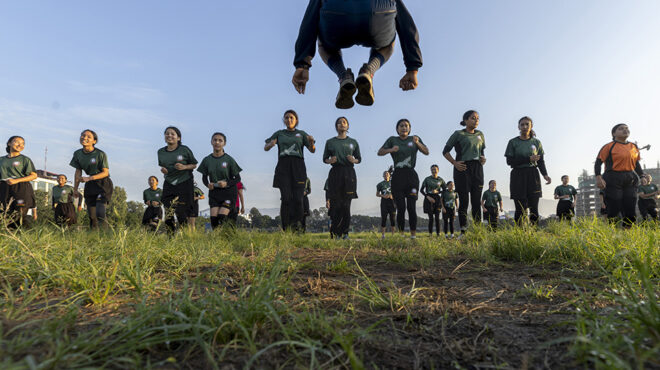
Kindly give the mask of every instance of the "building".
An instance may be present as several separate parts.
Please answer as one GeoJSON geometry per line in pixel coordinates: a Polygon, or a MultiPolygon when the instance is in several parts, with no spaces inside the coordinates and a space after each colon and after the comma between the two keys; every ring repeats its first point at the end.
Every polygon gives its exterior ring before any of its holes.
{"type": "MultiPolygon", "coordinates": [[[[52,190],[54,186],[58,185],[57,180],[58,173],[54,173],[43,170],[36,170],[37,175],[37,179],[30,181],[30,183],[35,191],[40,190],[45,192],[50,195],[52,190]]],[[[77,200],[74,199],[74,204],[77,204],[77,200]]],[[[84,193],[80,190],[81,195],[84,193]]],[[[48,201],[50,203],[50,196],[48,201]]],[[[71,185],[68,181],[67,184],[71,185]]],[[[82,196],[80,199],[83,200],[82,196]]]]}

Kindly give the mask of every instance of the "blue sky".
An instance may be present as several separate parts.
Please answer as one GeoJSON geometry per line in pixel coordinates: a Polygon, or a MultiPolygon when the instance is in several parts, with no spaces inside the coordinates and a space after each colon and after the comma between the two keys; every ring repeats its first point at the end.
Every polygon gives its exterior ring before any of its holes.
{"type": "MultiPolygon", "coordinates": [[[[373,212],[378,208],[375,187],[391,160],[375,153],[394,130],[396,119],[409,117],[414,131],[430,148],[430,157],[419,156],[416,169],[423,180],[433,163],[439,164],[441,177],[452,179],[451,165],[440,155],[443,147],[466,109],[478,109],[487,145],[486,179],[497,179],[502,195],[508,195],[509,172],[503,154],[508,140],[517,135],[517,120],[526,114],[534,119],[536,131],[545,148],[547,166],[554,183],[544,187],[544,197],[549,199],[562,174],[570,175],[575,185],[582,168],[591,171],[597,150],[610,139],[609,131],[616,122],[629,123],[632,141],[653,146],[642,154],[644,164],[653,168],[660,159],[660,126],[655,123],[660,94],[659,1],[647,0],[626,2],[605,0],[557,1],[406,1],[419,29],[424,60],[418,90],[403,93],[397,86],[404,71],[400,48],[375,76],[376,104],[344,111],[333,108],[338,82],[317,56],[314,60],[306,95],[297,95],[291,84],[293,47],[307,0],[225,2],[213,1],[1,2],[0,11],[0,141],[16,134],[26,137],[26,154],[42,169],[44,150],[48,146],[48,170],[74,175],[68,164],[83,128],[94,128],[100,136],[98,146],[109,154],[111,175],[116,185],[125,187],[131,199],[140,199],[149,175],[158,173],[156,150],[164,145],[162,129],[174,123],[183,131],[183,140],[200,160],[211,152],[210,133],[222,130],[228,137],[227,150],[243,168],[248,207],[278,208],[280,194],[270,186],[277,158],[275,152],[263,152],[264,139],[282,126],[281,115],[289,107],[299,111],[301,128],[317,138],[318,153],[305,155],[312,184],[312,208],[323,205],[322,185],[330,168],[320,160],[324,141],[335,135],[333,121],[345,114],[351,125],[350,135],[360,142],[364,162],[357,166],[359,199],[354,202],[353,212],[373,212]]],[[[368,56],[368,50],[356,46],[344,52],[347,66],[358,69],[368,56]]]]}

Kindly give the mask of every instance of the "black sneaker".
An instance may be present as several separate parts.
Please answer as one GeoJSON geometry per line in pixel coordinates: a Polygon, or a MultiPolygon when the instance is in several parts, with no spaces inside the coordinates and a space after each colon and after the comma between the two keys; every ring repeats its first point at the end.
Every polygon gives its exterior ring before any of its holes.
{"type": "Polygon", "coordinates": [[[373,105],[374,101],[373,80],[373,76],[367,68],[367,64],[364,64],[359,71],[359,75],[355,83],[357,86],[358,93],[355,99],[356,102],[361,105],[369,106],[373,105]]]}
{"type": "Polygon", "coordinates": [[[356,86],[354,80],[354,76],[350,68],[348,68],[339,81],[340,85],[335,104],[337,108],[342,109],[348,109],[354,106],[353,96],[356,90],[356,86]]]}

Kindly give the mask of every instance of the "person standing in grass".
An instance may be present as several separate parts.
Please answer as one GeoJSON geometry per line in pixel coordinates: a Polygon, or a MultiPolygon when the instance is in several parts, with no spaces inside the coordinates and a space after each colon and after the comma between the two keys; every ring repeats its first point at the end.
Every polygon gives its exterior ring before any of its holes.
{"type": "Polygon", "coordinates": [[[658,215],[656,199],[660,194],[657,186],[651,182],[652,178],[650,174],[647,174],[641,178],[641,185],[638,190],[638,206],[641,217],[644,221],[648,217],[654,220],[658,221],[658,215]]]}
{"type": "Polygon", "coordinates": [[[195,229],[196,225],[196,218],[199,217],[199,200],[205,199],[204,192],[198,187],[196,182],[193,182],[193,204],[192,211],[191,215],[189,219],[190,223],[192,229],[195,229]]]}
{"type": "Polygon", "coordinates": [[[405,223],[405,216],[406,210],[408,211],[410,231],[412,239],[416,238],[417,215],[416,210],[416,202],[418,197],[419,183],[419,178],[415,170],[417,152],[419,151],[425,155],[429,155],[429,150],[420,138],[415,135],[410,137],[411,127],[409,120],[404,118],[399,120],[396,125],[396,129],[398,136],[393,136],[389,137],[377,153],[380,157],[390,153],[394,163],[394,171],[391,182],[393,195],[397,210],[397,225],[400,233],[404,233],[405,223]]]}
{"type": "Polygon", "coordinates": [[[455,211],[458,206],[459,201],[456,193],[454,190],[454,184],[452,180],[446,183],[446,188],[443,192],[441,198],[442,209],[443,219],[443,230],[447,238],[454,238],[454,227],[455,211]]]}
{"type": "Polygon", "coordinates": [[[552,179],[548,176],[544,159],[544,150],[533,129],[533,120],[526,116],[518,120],[519,136],[509,140],[505,153],[507,163],[512,169],[510,176],[510,196],[515,205],[515,213],[514,217],[517,224],[521,224],[523,218],[527,216],[527,212],[529,208],[529,219],[532,224],[537,224],[539,217],[538,207],[542,192],[539,170],[548,185],[552,179]]]}
{"type": "Polygon", "coordinates": [[[495,180],[489,180],[489,189],[483,193],[482,200],[482,205],[484,214],[489,223],[492,230],[496,230],[498,222],[499,212],[503,212],[503,203],[501,195],[499,191],[497,191],[496,186],[497,185],[495,180]]]}
{"type": "Polygon", "coordinates": [[[112,181],[109,174],[109,168],[107,155],[101,150],[94,147],[98,141],[98,135],[92,130],[86,129],[81,133],[80,140],[82,148],[74,152],[70,165],[76,169],[74,179],[74,196],[79,197],[78,187],[81,182],[85,183],[84,190],[84,199],[87,209],[91,229],[98,228],[99,224],[105,228],[108,227],[106,212],[106,208],[111,199],[114,188],[112,181]],[[82,176],[83,170],[87,176],[82,176]]]}
{"type": "Polygon", "coordinates": [[[454,166],[453,175],[456,189],[459,199],[459,207],[458,212],[461,235],[467,231],[467,213],[468,205],[471,204],[472,210],[472,217],[475,222],[481,222],[481,195],[484,183],[483,166],[486,161],[485,152],[485,138],[483,133],[477,129],[479,122],[479,113],[474,110],[469,110],[464,113],[460,124],[466,128],[455,131],[448,140],[443,150],[444,157],[454,166]],[[457,157],[452,157],[450,152],[454,148],[457,157]]]}
{"type": "Polygon", "coordinates": [[[142,225],[148,226],[154,229],[156,229],[163,217],[163,212],[161,207],[162,195],[162,189],[158,188],[158,178],[155,176],[149,176],[148,181],[149,187],[143,191],[143,201],[147,207],[144,212],[142,220],[142,225]]]}
{"type": "Polygon", "coordinates": [[[560,200],[557,205],[556,213],[560,221],[565,220],[570,222],[575,213],[575,200],[577,195],[577,191],[572,185],[568,185],[569,179],[569,175],[564,175],[561,177],[562,185],[556,186],[554,193],[554,199],[560,200]]]}
{"type": "Polygon", "coordinates": [[[209,200],[211,224],[213,229],[223,225],[231,212],[235,206],[235,201],[238,194],[236,184],[241,181],[240,173],[242,169],[232,157],[223,150],[227,142],[226,137],[223,133],[217,132],[212,135],[211,142],[213,149],[213,153],[205,157],[197,170],[202,174],[202,179],[204,184],[209,190],[209,200]]]}
{"type": "Polygon", "coordinates": [[[311,192],[311,180],[307,177],[306,179],[304,192],[303,193],[303,207],[304,209],[302,223],[302,231],[305,232],[306,230],[306,221],[307,217],[309,217],[311,210],[310,212],[310,208],[309,197],[308,196],[311,192]]]}
{"type": "Polygon", "coordinates": [[[429,219],[428,227],[429,235],[432,235],[433,231],[433,226],[435,223],[436,233],[439,237],[440,231],[440,210],[442,207],[440,197],[446,186],[444,180],[438,176],[439,170],[439,166],[435,164],[431,166],[431,175],[425,178],[420,189],[420,193],[424,196],[423,207],[424,212],[428,215],[429,219]]]}
{"type": "Polygon", "coordinates": [[[299,123],[298,114],[293,110],[288,110],[284,113],[283,120],[286,129],[278,130],[265,141],[264,151],[268,151],[276,145],[278,146],[278,160],[273,181],[273,187],[280,189],[281,201],[280,216],[283,230],[301,230],[304,211],[303,196],[307,176],[303,152],[305,146],[312,154],[316,150],[314,138],[304,131],[296,129],[299,123]]]}
{"type": "Polygon", "coordinates": [[[162,203],[165,208],[165,222],[170,232],[174,232],[177,227],[175,220],[175,215],[179,226],[186,225],[193,214],[194,192],[194,181],[192,172],[196,167],[198,162],[189,148],[181,143],[182,138],[180,130],[173,126],[168,126],[164,132],[164,137],[166,145],[158,150],[157,154],[158,158],[158,163],[164,176],[165,180],[163,188],[162,203]]]}
{"type": "Polygon", "coordinates": [[[612,141],[601,148],[596,159],[595,167],[596,183],[598,187],[605,190],[605,197],[608,219],[612,222],[619,220],[622,214],[623,226],[627,228],[632,226],[636,217],[635,207],[637,200],[637,192],[638,178],[644,175],[640,162],[640,152],[636,144],[627,141],[630,131],[626,124],[621,123],[614,126],[611,131],[612,135],[612,141]],[[602,164],[605,164],[605,173],[601,174],[602,164]]]}
{"type": "Polygon", "coordinates": [[[67,177],[63,174],[57,175],[57,185],[54,186],[51,191],[51,199],[54,215],[54,219],[56,224],[61,227],[74,225],[77,221],[75,207],[73,203],[74,199],[74,190],[72,186],[66,184],[67,182],[67,177]]]}
{"type": "Polygon", "coordinates": [[[326,141],[323,157],[323,162],[332,166],[328,176],[328,193],[333,209],[332,232],[336,238],[340,238],[349,239],[348,235],[351,217],[350,211],[351,201],[357,198],[357,180],[354,165],[361,162],[361,155],[359,145],[357,141],[347,135],[349,124],[348,120],[344,117],[339,117],[335,123],[335,128],[337,132],[337,136],[326,141]]]}
{"type": "Polygon", "coordinates": [[[385,238],[387,218],[389,217],[390,221],[390,227],[392,235],[394,235],[395,227],[395,223],[396,209],[393,198],[390,180],[391,175],[389,171],[384,171],[383,176],[384,181],[378,183],[376,187],[377,191],[376,196],[381,198],[380,204],[381,218],[381,239],[385,238]]]}
{"type": "Polygon", "coordinates": [[[30,158],[21,154],[25,147],[25,141],[23,137],[19,136],[11,136],[7,142],[6,149],[7,155],[0,158],[0,211],[1,223],[7,222],[7,226],[14,228],[18,227],[24,223],[28,210],[35,207],[35,198],[33,188],[30,182],[38,177],[33,163],[30,158]]]}

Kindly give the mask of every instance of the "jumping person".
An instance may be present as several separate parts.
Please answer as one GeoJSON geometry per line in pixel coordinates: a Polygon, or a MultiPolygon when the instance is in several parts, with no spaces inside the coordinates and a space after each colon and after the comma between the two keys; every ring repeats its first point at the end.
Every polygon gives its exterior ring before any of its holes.
{"type": "Polygon", "coordinates": [[[38,177],[33,163],[30,158],[21,154],[25,147],[25,141],[23,137],[19,136],[11,136],[7,142],[6,147],[7,156],[0,157],[0,216],[2,216],[1,222],[6,221],[6,225],[12,228],[16,228],[22,225],[25,221],[28,210],[35,207],[35,198],[33,188],[30,182],[38,177]]]}
{"type": "Polygon", "coordinates": [[[556,213],[560,221],[565,220],[570,222],[575,213],[575,200],[577,195],[577,191],[572,185],[568,185],[569,179],[569,175],[564,175],[561,177],[562,185],[556,186],[554,193],[554,199],[560,200],[557,205],[556,213]]]}
{"type": "Polygon", "coordinates": [[[442,207],[440,198],[446,186],[444,180],[438,176],[439,170],[439,166],[435,164],[431,166],[431,175],[425,178],[420,189],[420,193],[424,196],[423,207],[424,212],[428,214],[429,220],[428,227],[429,235],[432,235],[433,229],[435,223],[436,233],[439,237],[440,231],[440,211],[442,207]]]}
{"type": "Polygon", "coordinates": [[[389,137],[377,153],[380,157],[390,153],[394,163],[394,172],[392,176],[392,191],[397,210],[397,225],[400,233],[404,233],[405,223],[405,212],[408,211],[411,238],[416,238],[416,227],[417,223],[416,202],[418,197],[419,179],[417,174],[414,169],[416,162],[417,151],[419,151],[425,155],[429,155],[429,150],[423,142],[418,136],[409,136],[411,129],[411,123],[405,118],[399,120],[396,125],[398,136],[393,136],[389,137]]]}
{"type": "Polygon", "coordinates": [[[74,199],[74,190],[72,186],[66,184],[67,182],[67,177],[63,174],[57,175],[57,185],[53,186],[51,193],[51,199],[54,215],[54,220],[57,225],[61,227],[74,225],[77,221],[75,207],[73,203],[74,199]]]}
{"type": "Polygon", "coordinates": [[[496,230],[497,228],[499,212],[503,212],[503,203],[501,195],[499,191],[497,191],[496,186],[497,185],[495,180],[489,180],[489,189],[484,192],[482,198],[482,202],[483,212],[489,223],[489,225],[492,230],[496,230]]]}
{"type": "Polygon", "coordinates": [[[476,129],[479,124],[479,113],[474,110],[469,110],[463,114],[461,124],[465,129],[455,131],[448,140],[443,150],[444,157],[454,166],[453,175],[456,189],[459,199],[459,207],[458,212],[461,235],[467,231],[467,214],[468,204],[471,204],[472,217],[475,222],[481,222],[481,196],[484,183],[483,166],[486,161],[484,151],[486,146],[483,133],[476,129]],[[450,152],[454,148],[457,157],[452,157],[450,152]]]}
{"type": "Polygon", "coordinates": [[[361,162],[361,156],[358,142],[354,139],[347,136],[349,125],[348,120],[344,117],[339,117],[335,122],[335,128],[337,132],[337,136],[326,141],[323,157],[324,163],[332,165],[331,169],[328,176],[328,195],[333,206],[332,232],[336,238],[341,238],[348,239],[348,235],[351,216],[350,212],[351,200],[357,198],[357,180],[354,165],[361,162]]]}
{"type": "Polygon", "coordinates": [[[651,183],[652,179],[651,175],[647,173],[645,176],[641,177],[641,185],[638,189],[638,206],[642,220],[646,220],[649,215],[651,219],[658,221],[658,215],[656,199],[660,194],[657,186],[651,183]]]}
{"type": "Polygon", "coordinates": [[[189,221],[192,229],[195,229],[196,225],[196,218],[199,217],[199,200],[205,199],[204,192],[198,187],[196,182],[193,182],[193,203],[192,212],[189,218],[189,221]]]}
{"type": "Polygon", "coordinates": [[[195,169],[198,162],[190,149],[181,142],[182,137],[179,129],[173,126],[168,126],[164,132],[164,138],[166,145],[158,150],[157,154],[158,158],[158,164],[161,168],[165,180],[163,188],[162,203],[165,208],[165,222],[170,232],[175,232],[177,225],[174,218],[175,214],[179,226],[187,225],[189,217],[193,215],[194,191],[194,183],[192,171],[195,169]]]}
{"type": "Polygon", "coordinates": [[[595,167],[596,183],[598,187],[605,190],[605,197],[608,219],[612,222],[619,220],[621,214],[623,218],[623,227],[632,227],[636,217],[635,207],[637,199],[638,176],[644,175],[640,162],[640,153],[636,144],[626,141],[630,134],[629,127],[625,124],[621,123],[614,126],[611,131],[612,135],[612,141],[601,148],[596,159],[595,167]],[[601,174],[603,162],[605,166],[605,173],[601,174]]]}
{"type": "Polygon", "coordinates": [[[395,225],[396,207],[393,198],[390,180],[391,175],[389,171],[383,171],[383,181],[377,184],[376,189],[377,191],[376,196],[381,198],[380,204],[381,218],[381,239],[385,238],[387,218],[389,217],[390,221],[390,228],[392,235],[394,235],[395,229],[395,225]]]}
{"type": "Polygon", "coordinates": [[[142,225],[148,226],[155,230],[163,217],[163,212],[161,206],[163,189],[158,188],[158,179],[155,175],[148,178],[148,183],[149,187],[143,191],[143,201],[147,207],[144,212],[142,220],[142,225]]]}
{"type": "Polygon", "coordinates": [[[312,154],[316,150],[314,138],[304,131],[296,129],[299,123],[297,112],[288,109],[284,114],[283,119],[286,129],[278,130],[265,141],[264,151],[268,151],[276,145],[278,146],[278,160],[273,181],[273,187],[279,188],[281,196],[281,203],[280,214],[283,230],[291,229],[300,230],[302,226],[302,220],[304,211],[303,198],[305,183],[307,176],[302,147],[306,147],[312,154]]]}
{"type": "Polygon", "coordinates": [[[311,180],[307,177],[306,179],[304,192],[303,193],[303,209],[304,209],[302,221],[302,231],[305,232],[306,230],[306,220],[307,218],[310,214],[310,207],[309,198],[308,196],[311,192],[311,180]]]}
{"type": "Polygon", "coordinates": [[[76,169],[74,179],[74,196],[80,197],[78,187],[81,182],[85,183],[84,190],[84,200],[87,208],[91,229],[98,228],[99,224],[105,228],[108,226],[106,214],[106,208],[111,199],[114,188],[109,173],[109,168],[107,155],[101,150],[94,147],[98,140],[98,136],[93,130],[85,129],[80,136],[80,143],[83,147],[75,151],[69,165],[76,169]],[[82,176],[83,171],[89,176],[82,176]]]}
{"type": "Polygon", "coordinates": [[[453,181],[449,181],[446,185],[446,190],[443,191],[441,198],[442,209],[443,219],[443,229],[446,238],[454,238],[454,228],[455,210],[458,206],[458,200],[456,192],[454,190],[454,185],[453,181]]]}
{"type": "Polygon", "coordinates": [[[509,140],[505,153],[508,165],[512,167],[510,178],[510,196],[515,205],[515,222],[520,225],[529,208],[529,219],[532,224],[537,224],[539,217],[538,206],[542,193],[539,170],[548,185],[552,179],[548,176],[544,159],[544,150],[533,129],[533,120],[525,115],[518,122],[519,136],[509,140]]]}
{"type": "Polygon", "coordinates": [[[400,81],[398,86],[405,91],[414,89],[418,86],[417,71],[423,65],[417,29],[412,17],[401,0],[386,0],[382,1],[362,0],[349,1],[341,0],[310,0],[301,24],[295,47],[294,65],[296,69],[291,81],[298,93],[304,94],[312,59],[315,54],[315,46],[318,38],[319,53],[322,59],[337,76],[339,83],[339,90],[335,104],[337,108],[348,109],[354,105],[353,94],[358,91],[355,101],[359,104],[368,106],[374,103],[373,78],[376,71],[389,59],[393,52],[396,33],[398,33],[402,49],[406,73],[400,81]],[[357,44],[371,48],[369,61],[362,66],[355,82],[352,71],[344,66],[341,50],[357,44]]]}

